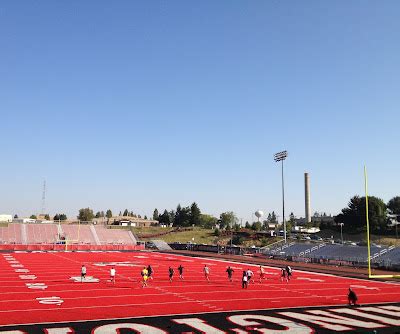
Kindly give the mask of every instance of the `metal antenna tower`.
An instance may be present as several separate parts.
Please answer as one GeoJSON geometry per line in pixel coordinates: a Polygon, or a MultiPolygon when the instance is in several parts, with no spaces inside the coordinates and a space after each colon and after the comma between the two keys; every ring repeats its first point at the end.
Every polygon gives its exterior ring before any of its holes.
{"type": "Polygon", "coordinates": [[[41,214],[45,214],[46,206],[46,180],[44,180],[43,183],[42,201],[41,212],[41,214]]]}

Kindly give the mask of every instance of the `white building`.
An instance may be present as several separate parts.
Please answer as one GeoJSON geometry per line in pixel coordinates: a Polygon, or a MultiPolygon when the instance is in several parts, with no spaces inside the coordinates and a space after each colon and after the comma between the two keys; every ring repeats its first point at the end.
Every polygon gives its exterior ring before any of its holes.
{"type": "Polygon", "coordinates": [[[36,220],[35,219],[27,218],[16,218],[11,221],[14,223],[36,223],[36,220]]]}
{"type": "Polygon", "coordinates": [[[2,222],[11,223],[13,219],[12,215],[4,214],[0,214],[0,222],[2,222]]]}

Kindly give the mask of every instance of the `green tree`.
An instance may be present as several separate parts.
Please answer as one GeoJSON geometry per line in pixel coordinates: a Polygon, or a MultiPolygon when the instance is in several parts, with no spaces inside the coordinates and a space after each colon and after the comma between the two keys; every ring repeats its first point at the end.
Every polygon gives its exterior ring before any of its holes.
{"type": "Polygon", "coordinates": [[[190,224],[193,225],[197,226],[201,225],[201,212],[197,204],[195,202],[191,204],[190,211],[190,224]]]}
{"type": "Polygon", "coordinates": [[[170,222],[172,222],[170,213],[166,210],[164,210],[163,214],[159,215],[159,219],[158,220],[160,224],[164,224],[168,226],[172,223],[170,222]]]}
{"type": "Polygon", "coordinates": [[[81,221],[90,221],[94,218],[94,214],[92,209],[88,208],[83,208],[79,210],[79,214],[77,218],[81,221]]]}
{"type": "Polygon", "coordinates": [[[129,212],[126,208],[123,213],[123,216],[129,216],[129,212]]]}
{"type": "Polygon", "coordinates": [[[191,215],[190,211],[190,207],[184,207],[182,208],[180,204],[179,204],[175,213],[174,222],[174,226],[182,226],[182,227],[186,226],[190,226],[190,215],[191,215]]]}
{"type": "Polygon", "coordinates": [[[50,218],[49,214],[45,214],[44,219],[46,220],[50,220],[50,218]]]}
{"type": "Polygon", "coordinates": [[[155,208],[153,214],[153,220],[157,220],[158,222],[159,218],[159,213],[157,209],[158,208],[155,208]]]}
{"type": "Polygon", "coordinates": [[[208,229],[212,228],[218,223],[218,219],[217,218],[210,215],[205,214],[201,214],[200,217],[200,223],[204,228],[208,228],[208,229]]]}
{"type": "Polygon", "coordinates": [[[112,212],[109,208],[106,212],[106,216],[109,220],[112,216],[112,212]]]}
{"type": "Polygon", "coordinates": [[[255,231],[260,231],[262,228],[262,223],[258,221],[254,223],[253,223],[251,228],[255,231]]]}
{"type": "Polygon", "coordinates": [[[387,206],[391,213],[398,215],[400,214],[400,196],[396,196],[389,200],[387,206]]]}
{"type": "MultiPolygon", "coordinates": [[[[342,211],[339,215],[335,217],[335,222],[339,224],[343,223],[343,230],[350,232],[361,232],[366,230],[366,204],[365,197],[354,196],[350,200],[347,208],[342,209],[342,211]]],[[[370,232],[378,234],[386,230],[387,226],[386,219],[386,206],[382,199],[372,196],[368,197],[368,212],[370,228],[370,232]]]]}
{"type": "Polygon", "coordinates": [[[37,219],[37,216],[33,214],[33,215],[30,216],[30,219],[37,219]]]}
{"type": "Polygon", "coordinates": [[[234,226],[234,224],[238,223],[238,219],[235,214],[231,211],[229,212],[225,212],[220,214],[220,227],[221,229],[225,229],[228,226],[234,226]]]}
{"type": "Polygon", "coordinates": [[[67,220],[67,216],[64,214],[56,214],[53,218],[54,221],[63,221],[67,220]]]}
{"type": "Polygon", "coordinates": [[[14,219],[18,219],[18,215],[16,213],[14,216],[14,219]]]}
{"type": "Polygon", "coordinates": [[[97,213],[96,211],[95,218],[100,218],[101,214],[99,211],[97,213]]]}
{"type": "Polygon", "coordinates": [[[250,223],[247,221],[246,220],[245,227],[246,229],[250,229],[251,227],[250,223]]]}

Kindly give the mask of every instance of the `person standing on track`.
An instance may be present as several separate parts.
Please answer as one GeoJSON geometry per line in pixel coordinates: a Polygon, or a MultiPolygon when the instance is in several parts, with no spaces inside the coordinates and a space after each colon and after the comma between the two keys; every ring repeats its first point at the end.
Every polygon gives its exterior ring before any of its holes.
{"type": "Polygon", "coordinates": [[[232,281],[232,276],[234,271],[229,265],[226,271],[227,272],[229,281],[232,282],[233,280],[232,281]]]}
{"type": "Polygon", "coordinates": [[[169,281],[172,282],[174,273],[174,269],[171,267],[170,266],[168,270],[169,272],[169,281]]]}
{"type": "Polygon", "coordinates": [[[87,271],[86,266],[84,265],[82,265],[81,270],[81,283],[84,279],[85,280],[86,275],[87,271]]]}
{"type": "Polygon", "coordinates": [[[178,266],[179,277],[182,281],[184,279],[183,274],[184,267],[180,264],[179,268],[178,266]]]}
{"type": "Polygon", "coordinates": [[[209,279],[210,270],[208,266],[206,264],[203,269],[204,274],[206,279],[209,283],[210,280],[209,279]]]}
{"type": "Polygon", "coordinates": [[[254,277],[253,279],[254,274],[252,270],[248,269],[246,273],[246,274],[248,278],[248,283],[250,283],[252,281],[254,284],[254,277]]]}
{"type": "Polygon", "coordinates": [[[150,264],[149,264],[147,268],[148,274],[148,279],[149,279],[153,280],[153,276],[152,276],[154,272],[154,271],[150,264]]]}
{"type": "Polygon", "coordinates": [[[247,289],[248,287],[248,279],[247,272],[245,271],[243,271],[242,278],[242,289],[247,289]]]}
{"type": "Polygon", "coordinates": [[[116,271],[114,267],[113,266],[110,270],[110,280],[114,285],[115,283],[115,279],[116,271]]]}
{"type": "Polygon", "coordinates": [[[290,281],[292,274],[292,269],[288,264],[285,268],[286,272],[287,280],[290,281]]]}
{"type": "Polygon", "coordinates": [[[261,284],[262,280],[266,279],[265,274],[264,268],[260,265],[260,274],[259,281],[261,284]]]}
{"type": "Polygon", "coordinates": [[[281,268],[281,281],[282,283],[285,279],[288,284],[288,279],[286,274],[286,270],[285,268],[281,268]]]}

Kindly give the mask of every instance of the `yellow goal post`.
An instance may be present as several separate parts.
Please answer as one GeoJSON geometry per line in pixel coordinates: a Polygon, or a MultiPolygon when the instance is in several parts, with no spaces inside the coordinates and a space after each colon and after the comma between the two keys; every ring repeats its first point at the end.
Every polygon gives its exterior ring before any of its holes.
{"type": "Polygon", "coordinates": [[[368,258],[368,274],[369,278],[400,278],[400,275],[374,275],[372,274],[371,265],[371,251],[370,244],[371,246],[370,239],[370,228],[369,223],[368,202],[368,182],[367,169],[365,165],[364,168],[364,183],[365,187],[366,215],[367,238],[368,258]]]}

